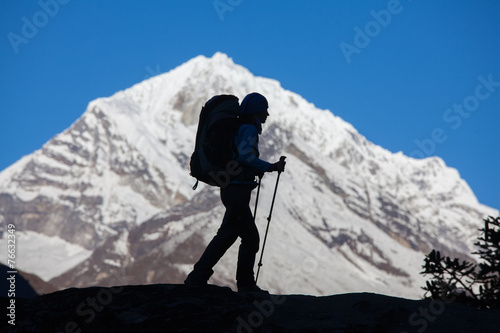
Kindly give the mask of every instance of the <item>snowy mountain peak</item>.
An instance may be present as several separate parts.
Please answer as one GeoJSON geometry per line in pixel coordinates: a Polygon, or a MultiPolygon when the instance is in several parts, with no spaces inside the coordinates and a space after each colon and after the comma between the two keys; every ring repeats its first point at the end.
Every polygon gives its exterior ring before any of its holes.
{"type": "MultiPolygon", "coordinates": [[[[246,94],[256,91],[266,96],[270,105],[270,114],[260,141],[262,158],[273,162],[281,155],[288,155],[287,170],[281,179],[270,238],[276,240],[267,245],[268,266],[262,276],[264,286],[270,290],[319,294],[352,291],[375,291],[387,293],[388,286],[392,286],[391,294],[414,297],[420,294],[421,279],[419,273],[423,255],[433,247],[450,255],[469,256],[481,219],[499,212],[478,203],[473,193],[455,169],[448,168],[440,158],[416,160],[399,153],[394,154],[370,142],[351,125],[327,110],[320,110],[300,96],[282,88],[278,81],[256,76],[223,53],[217,53],[211,58],[199,56],[168,72],[148,79],[109,97],[92,101],[83,115],[69,128],[46,143],[41,149],[17,162],[0,174],[0,221],[15,221],[18,232],[43,235],[43,249],[57,247],[57,254],[71,248],[73,268],[62,265],[59,272],[40,272],[40,259],[29,255],[35,248],[26,248],[23,270],[49,277],[58,276],[52,282],[59,287],[98,284],[116,284],[113,278],[138,270],[128,283],[180,282],[217,229],[223,213],[216,188],[203,186],[197,191],[190,190],[195,181],[189,174],[189,158],[193,149],[200,107],[212,96],[218,94],[234,94],[242,100],[246,94]]],[[[236,255],[233,247],[217,267],[214,282],[231,284],[236,255]]],[[[264,177],[259,210],[265,212],[269,207],[273,175],[264,177]]],[[[258,225],[263,226],[263,212],[256,217],[258,225]]],[[[52,258],[45,258],[47,268],[52,258]]]]}

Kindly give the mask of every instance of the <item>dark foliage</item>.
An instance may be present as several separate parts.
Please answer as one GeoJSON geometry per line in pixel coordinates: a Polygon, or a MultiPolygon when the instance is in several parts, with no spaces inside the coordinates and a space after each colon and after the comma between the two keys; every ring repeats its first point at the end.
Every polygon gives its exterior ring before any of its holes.
{"type": "Polygon", "coordinates": [[[426,282],[424,298],[429,299],[452,299],[466,304],[483,308],[500,307],[500,217],[494,218],[490,216],[489,218],[484,220],[484,228],[480,229],[481,235],[475,244],[479,250],[471,253],[479,256],[480,262],[475,264],[465,260],[461,261],[458,258],[452,259],[446,256],[442,257],[439,251],[433,250],[425,257],[422,274],[425,275],[431,275],[431,279],[426,282]]]}

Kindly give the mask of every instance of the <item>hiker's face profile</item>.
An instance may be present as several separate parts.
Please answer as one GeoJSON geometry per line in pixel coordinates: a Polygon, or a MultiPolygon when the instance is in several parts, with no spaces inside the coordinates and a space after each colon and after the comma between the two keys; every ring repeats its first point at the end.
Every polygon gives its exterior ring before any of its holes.
{"type": "Polygon", "coordinates": [[[267,110],[265,111],[260,113],[256,115],[258,119],[259,119],[261,123],[265,123],[266,120],[269,115],[268,111],[267,110]]]}

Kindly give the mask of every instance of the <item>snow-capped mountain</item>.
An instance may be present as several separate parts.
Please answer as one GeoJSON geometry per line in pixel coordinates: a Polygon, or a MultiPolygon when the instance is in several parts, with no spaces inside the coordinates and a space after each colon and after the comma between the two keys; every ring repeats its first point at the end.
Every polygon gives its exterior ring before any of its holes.
{"type": "MultiPolygon", "coordinates": [[[[224,93],[234,94],[242,100],[247,93],[258,91],[268,98],[271,115],[265,125],[260,142],[262,158],[274,162],[282,155],[288,156],[286,172],[281,176],[259,284],[273,292],[323,294],[358,291],[369,291],[408,297],[420,297],[423,280],[419,274],[425,253],[434,248],[453,256],[469,256],[482,219],[499,212],[479,203],[471,190],[456,170],[448,167],[437,157],[416,160],[399,153],[394,154],[368,141],[349,124],[327,110],[320,110],[295,93],[283,89],[277,81],[255,76],[223,54],[217,53],[211,58],[199,56],[167,73],[153,77],[109,97],[92,101],[83,115],[69,128],[49,141],[39,150],[23,158],[0,174],[0,222],[16,224],[19,239],[18,264],[21,269],[36,274],[60,288],[73,286],[110,285],[122,283],[180,283],[215,233],[224,212],[216,188],[202,185],[193,192],[194,178],[189,176],[189,157],[193,150],[199,110],[211,96],[224,93]]],[[[277,174],[267,174],[263,179],[256,221],[263,235],[277,174]]],[[[237,248],[236,243],[216,267],[212,283],[233,285],[237,248]]]]}

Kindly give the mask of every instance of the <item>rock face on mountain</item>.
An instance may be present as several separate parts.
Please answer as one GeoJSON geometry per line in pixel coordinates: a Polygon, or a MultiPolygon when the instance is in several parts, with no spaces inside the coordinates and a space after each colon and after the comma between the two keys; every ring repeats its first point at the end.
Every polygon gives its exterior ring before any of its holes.
{"type": "MultiPolygon", "coordinates": [[[[15,332],[94,332],[148,333],[157,332],[245,332],[425,332],[498,332],[500,309],[479,310],[448,300],[410,300],[371,293],[342,294],[322,297],[299,295],[273,295],[233,293],[230,289],[210,285],[206,288],[195,288],[182,285],[159,285],[141,286],[117,286],[109,288],[98,287],[79,289],[73,288],[41,296],[31,300],[22,299],[16,300],[15,332]]],[[[4,319],[0,324],[0,330],[5,331],[12,326],[4,319]]]]}
{"type": "MultiPolygon", "coordinates": [[[[489,215],[498,216],[498,211],[480,204],[466,183],[454,169],[448,167],[437,157],[416,160],[399,153],[392,153],[368,141],[350,125],[327,110],[318,109],[298,95],[284,89],[274,80],[255,76],[223,54],[217,53],[211,58],[197,57],[167,73],[149,79],[111,96],[92,101],[83,115],[65,131],[57,135],[36,152],[23,158],[0,174],[0,221],[15,224],[18,234],[31,242],[20,240],[24,255],[19,262],[22,269],[38,275],[59,288],[125,284],[180,283],[217,229],[223,213],[216,188],[204,186],[193,192],[194,178],[189,176],[189,158],[193,149],[199,110],[206,100],[215,94],[231,93],[241,98],[256,90],[269,98],[271,116],[265,125],[261,141],[261,158],[272,161],[287,154],[287,169],[281,178],[260,281],[262,286],[274,292],[325,295],[334,293],[367,291],[409,297],[420,297],[423,281],[419,274],[425,253],[434,248],[450,256],[468,257],[482,220],[489,215]],[[41,252],[54,255],[37,256],[41,252]]],[[[218,265],[211,282],[234,286],[236,247],[231,248],[218,265]]],[[[264,232],[276,174],[264,176],[256,222],[264,232]]]]}

